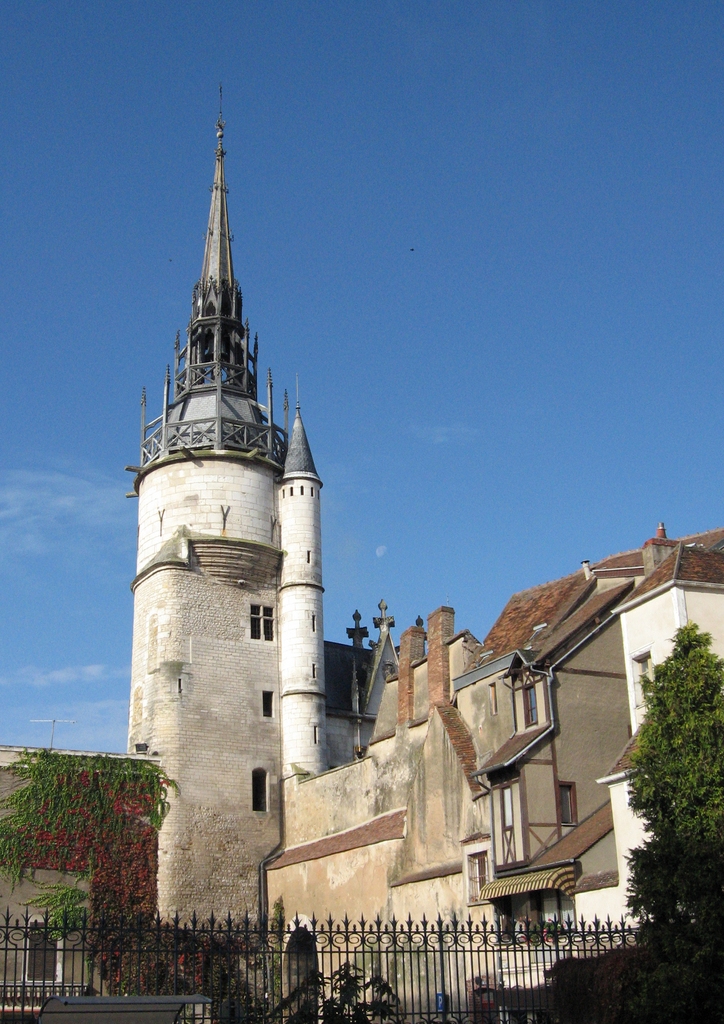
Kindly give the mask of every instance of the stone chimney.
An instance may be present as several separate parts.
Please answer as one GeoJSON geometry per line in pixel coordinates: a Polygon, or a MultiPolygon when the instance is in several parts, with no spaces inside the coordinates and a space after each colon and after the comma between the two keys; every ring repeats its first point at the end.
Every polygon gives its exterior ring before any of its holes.
{"type": "Polygon", "coordinates": [[[667,538],[664,522],[659,522],[657,528],[655,536],[649,539],[644,543],[642,551],[645,576],[649,576],[673,551],[677,542],[667,538]]]}
{"type": "Polygon", "coordinates": [[[408,628],[401,634],[398,664],[398,724],[405,724],[414,718],[414,672],[412,668],[413,663],[424,657],[425,651],[425,631],[422,627],[422,620],[418,618],[416,625],[408,628]]]}
{"type": "Polygon", "coordinates": [[[450,704],[450,679],[449,650],[446,643],[454,634],[454,608],[442,606],[428,616],[428,686],[430,706],[450,704]]]}

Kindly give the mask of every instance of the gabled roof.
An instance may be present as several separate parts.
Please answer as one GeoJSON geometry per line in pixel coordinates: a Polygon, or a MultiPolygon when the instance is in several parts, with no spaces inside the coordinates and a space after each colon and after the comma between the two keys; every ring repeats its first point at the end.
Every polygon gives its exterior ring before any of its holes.
{"type": "Polygon", "coordinates": [[[682,540],[668,558],[666,558],[636,590],[631,598],[637,601],[644,595],[650,593],[667,584],[682,583],[707,583],[724,585],[724,552],[716,550],[708,550],[700,546],[687,547],[682,540]]]}
{"type": "Polygon", "coordinates": [[[492,650],[495,658],[517,648],[525,649],[531,641],[536,627],[545,624],[551,629],[577,606],[596,585],[594,579],[586,579],[582,569],[571,575],[516,593],[509,600],[484,641],[485,651],[492,650]]]}
{"type": "Polygon", "coordinates": [[[564,836],[541,854],[534,858],[532,862],[536,867],[573,860],[579,857],[606,835],[613,830],[613,818],[610,800],[590,815],[564,836]]]}

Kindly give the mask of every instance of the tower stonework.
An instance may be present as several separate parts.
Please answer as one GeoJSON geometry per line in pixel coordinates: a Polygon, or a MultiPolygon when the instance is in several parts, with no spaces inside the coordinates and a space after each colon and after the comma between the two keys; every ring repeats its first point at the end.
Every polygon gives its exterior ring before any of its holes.
{"type": "Polygon", "coordinates": [[[248,321],[242,322],[242,295],[233,273],[224,171],[223,120],[217,123],[216,167],[201,279],[194,288],[186,345],[176,344],[173,373],[167,373],[161,417],[147,424],[143,399],[141,461],[134,484],[139,501],[137,574],[133,582],[134,618],[129,749],[157,753],[178,790],[159,837],[159,908],[162,915],[254,914],[258,911],[259,865],[279,844],[283,733],[294,737],[303,724],[318,725],[315,743],[294,745],[294,756],[308,772],[324,769],[324,674],[319,481],[314,468],[304,476],[304,505],[285,513],[287,432],[273,423],[272,382],[268,374],[265,405],[257,399],[257,342],[251,345],[248,321]],[[282,703],[280,682],[293,664],[315,665],[315,688],[303,682],[304,700],[282,703]],[[311,642],[303,629],[309,609],[314,616],[311,642]],[[320,708],[309,713],[310,700],[320,708]]]}

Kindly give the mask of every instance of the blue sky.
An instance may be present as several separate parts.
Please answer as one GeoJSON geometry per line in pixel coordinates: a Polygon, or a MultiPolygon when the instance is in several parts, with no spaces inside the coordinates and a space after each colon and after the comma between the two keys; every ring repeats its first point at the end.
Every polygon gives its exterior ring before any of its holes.
{"type": "Polygon", "coordinates": [[[224,84],[225,141],[235,265],[263,368],[271,365],[278,395],[299,376],[305,424],[323,481],[326,636],[340,640],[356,606],[368,626],[383,595],[401,629],[445,601],[456,607],[458,624],[483,637],[511,592],[575,570],[582,560],[639,545],[663,518],[672,536],[724,524],[721,469],[724,290],[724,5],[704,2],[354,2],[6,2],[0,12],[0,291],[3,398],[0,408],[0,743],[46,743],[50,730],[30,718],[77,719],[57,729],[58,744],[95,749],[124,749],[131,640],[136,508],[124,464],[137,462],[140,387],[149,388],[149,415],[157,415],[175,332],[189,321],[191,289],[199,274],[212,176],[219,80],[224,84]]]}

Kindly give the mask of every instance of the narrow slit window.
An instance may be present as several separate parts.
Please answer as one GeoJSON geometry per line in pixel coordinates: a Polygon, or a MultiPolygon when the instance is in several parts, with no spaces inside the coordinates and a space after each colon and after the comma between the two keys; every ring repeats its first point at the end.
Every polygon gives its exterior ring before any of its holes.
{"type": "Polygon", "coordinates": [[[265,769],[257,768],[252,771],[252,807],[253,811],[262,812],[267,812],[267,774],[265,769]]]}
{"type": "Polygon", "coordinates": [[[319,728],[316,724],[313,728],[313,741],[314,745],[318,745],[319,741],[319,728]]]}
{"type": "Polygon", "coordinates": [[[569,783],[561,783],[559,787],[561,814],[561,825],[574,824],[576,819],[574,788],[573,784],[569,783]]]}
{"type": "Polygon", "coordinates": [[[311,487],[311,496],[314,497],[314,489],[315,488],[311,487]]]}
{"type": "Polygon", "coordinates": [[[300,493],[302,497],[304,494],[304,486],[300,486],[300,493]]]}
{"type": "Polygon", "coordinates": [[[310,564],[311,562],[311,551],[309,550],[307,550],[307,563],[310,564]]]}
{"type": "Polygon", "coordinates": [[[293,496],[294,492],[293,486],[289,488],[290,492],[290,497],[293,496]]]}
{"type": "Polygon", "coordinates": [[[273,718],[273,691],[262,691],[262,703],[263,717],[268,718],[273,718]]]}
{"type": "Polygon", "coordinates": [[[312,612],[311,618],[312,628],[312,632],[316,632],[316,614],[312,612]]]}
{"type": "Polygon", "coordinates": [[[251,638],[256,640],[261,639],[261,606],[255,605],[251,605],[250,616],[250,620],[251,638]]]}
{"type": "Polygon", "coordinates": [[[282,497],[285,498],[285,489],[283,489],[282,493],[282,497]]]}
{"type": "Polygon", "coordinates": [[[177,690],[178,694],[182,694],[183,690],[183,684],[182,679],[180,676],[177,680],[177,690]]]}
{"type": "Polygon", "coordinates": [[[312,678],[316,678],[316,664],[314,663],[312,663],[312,678]]]}
{"type": "Polygon", "coordinates": [[[273,641],[274,637],[273,607],[263,607],[263,625],[264,641],[273,641]]]}

